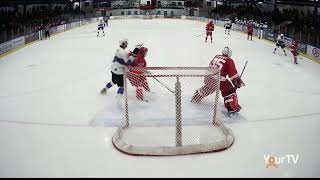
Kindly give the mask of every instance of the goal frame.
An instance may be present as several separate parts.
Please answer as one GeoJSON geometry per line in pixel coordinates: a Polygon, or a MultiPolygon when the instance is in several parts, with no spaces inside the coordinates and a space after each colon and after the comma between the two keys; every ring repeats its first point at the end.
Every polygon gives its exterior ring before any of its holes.
{"type": "MultiPolygon", "coordinates": [[[[146,156],[171,156],[215,152],[224,150],[230,147],[233,143],[235,138],[231,130],[223,125],[222,121],[217,118],[217,114],[219,95],[220,91],[216,89],[215,93],[214,106],[214,112],[213,110],[211,125],[219,127],[223,132],[226,136],[225,141],[220,142],[216,144],[201,144],[183,145],[182,138],[182,129],[181,96],[181,84],[178,78],[185,77],[202,77],[205,75],[198,75],[194,74],[190,75],[186,74],[177,74],[163,75],[151,74],[147,73],[142,76],[149,77],[165,77],[176,78],[174,94],[175,95],[176,121],[175,146],[168,147],[135,147],[132,145],[121,142],[121,138],[123,133],[126,129],[130,128],[130,122],[128,102],[128,88],[125,88],[128,86],[127,77],[129,70],[127,69],[124,74],[124,88],[125,86],[123,102],[124,100],[123,119],[121,126],[117,130],[112,139],[112,143],[115,148],[119,151],[129,155],[146,156]]],[[[218,82],[220,82],[220,70],[216,68],[200,67],[149,67],[145,68],[132,68],[135,69],[139,69],[145,72],[149,70],[208,70],[212,73],[218,77],[218,82]]],[[[221,83],[217,83],[218,85],[219,90],[220,84],[221,83]]]]}

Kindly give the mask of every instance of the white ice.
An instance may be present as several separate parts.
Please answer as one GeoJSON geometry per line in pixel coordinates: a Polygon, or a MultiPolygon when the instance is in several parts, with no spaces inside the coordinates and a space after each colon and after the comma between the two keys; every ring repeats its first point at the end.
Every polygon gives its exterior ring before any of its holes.
{"type": "Polygon", "coordinates": [[[294,64],[292,55],[284,56],[280,49],[273,55],[274,44],[261,40],[248,41],[244,34],[233,32],[226,36],[222,28],[216,26],[213,43],[204,43],[204,36],[196,37],[204,32],[205,23],[196,21],[171,19],[158,19],[156,20],[111,20],[107,28],[105,37],[96,37],[97,24],[91,24],[54,36],[49,40],[37,42],[0,59],[0,177],[320,177],[320,158],[318,154],[320,150],[319,136],[320,122],[320,110],[318,105],[320,101],[320,66],[312,61],[305,58],[298,61],[299,65],[294,64]],[[110,140],[121,118],[121,111],[114,107],[116,88],[104,96],[99,94],[100,89],[110,80],[110,65],[119,41],[122,36],[129,39],[129,50],[142,41],[149,50],[147,58],[149,66],[207,66],[213,56],[221,52],[224,46],[228,46],[232,49],[235,62],[240,71],[246,61],[250,61],[243,76],[246,86],[238,90],[238,98],[243,108],[238,117],[224,119],[225,125],[232,129],[236,139],[231,149],[216,153],[170,157],[139,157],[125,155],[115,149],[110,140]],[[282,164],[275,168],[266,168],[264,156],[270,155],[283,156],[293,154],[299,157],[297,164],[282,164]],[[105,126],[91,123],[104,120],[105,126]],[[102,118],[109,117],[110,121],[102,118]]]}

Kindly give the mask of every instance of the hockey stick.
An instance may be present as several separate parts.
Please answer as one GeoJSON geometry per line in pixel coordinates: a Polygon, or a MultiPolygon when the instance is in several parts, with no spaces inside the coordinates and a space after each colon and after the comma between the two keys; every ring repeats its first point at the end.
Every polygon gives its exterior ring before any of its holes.
{"type": "Polygon", "coordinates": [[[196,35],[194,36],[199,37],[207,33],[203,33],[199,35],[196,35]]]}
{"type": "Polygon", "coordinates": [[[138,48],[141,48],[143,45],[143,43],[139,43],[141,44],[138,44],[134,47],[138,48]]]}

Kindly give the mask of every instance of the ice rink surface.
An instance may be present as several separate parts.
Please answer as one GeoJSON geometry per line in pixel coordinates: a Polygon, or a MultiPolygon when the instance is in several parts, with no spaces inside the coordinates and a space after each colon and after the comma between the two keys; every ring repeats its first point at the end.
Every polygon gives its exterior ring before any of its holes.
{"type": "MultiPolygon", "coordinates": [[[[204,32],[205,23],[195,21],[171,19],[135,20],[111,20],[105,31],[106,37],[96,37],[97,23],[74,29],[28,46],[0,59],[0,177],[320,177],[320,158],[318,154],[320,150],[319,136],[320,124],[320,109],[318,105],[320,101],[320,65],[306,58],[298,59],[298,65],[293,63],[293,57],[289,51],[286,57],[280,49],[273,55],[274,44],[254,38],[254,41],[247,41],[246,35],[236,32],[226,35],[221,27],[216,27],[214,33],[214,43],[204,43],[204,36],[196,37],[204,32]],[[135,45],[141,42],[150,50],[146,58],[149,66],[207,66],[213,57],[227,45],[233,50],[232,56],[239,72],[247,60],[249,62],[243,77],[246,86],[237,91],[240,104],[243,108],[239,115],[234,118],[227,118],[220,114],[227,127],[231,128],[236,138],[235,143],[228,150],[215,153],[169,157],[145,157],[129,156],[117,151],[112,145],[111,138],[120,122],[121,112],[115,105],[116,87],[106,95],[99,95],[100,89],[111,79],[110,66],[120,39],[124,37],[129,39],[128,50],[132,50],[135,45]],[[283,164],[278,164],[278,168],[266,168],[265,156],[272,155],[279,157],[294,155],[299,158],[296,164],[285,159],[283,164]]],[[[223,109],[221,96],[219,106],[223,109]]]]}

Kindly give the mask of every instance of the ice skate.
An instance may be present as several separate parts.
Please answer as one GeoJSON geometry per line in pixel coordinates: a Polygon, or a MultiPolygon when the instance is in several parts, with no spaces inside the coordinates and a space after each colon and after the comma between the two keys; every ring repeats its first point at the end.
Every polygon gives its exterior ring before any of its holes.
{"type": "Polygon", "coordinates": [[[105,88],[104,88],[99,92],[102,94],[103,94],[107,93],[107,89],[105,88]]]}

